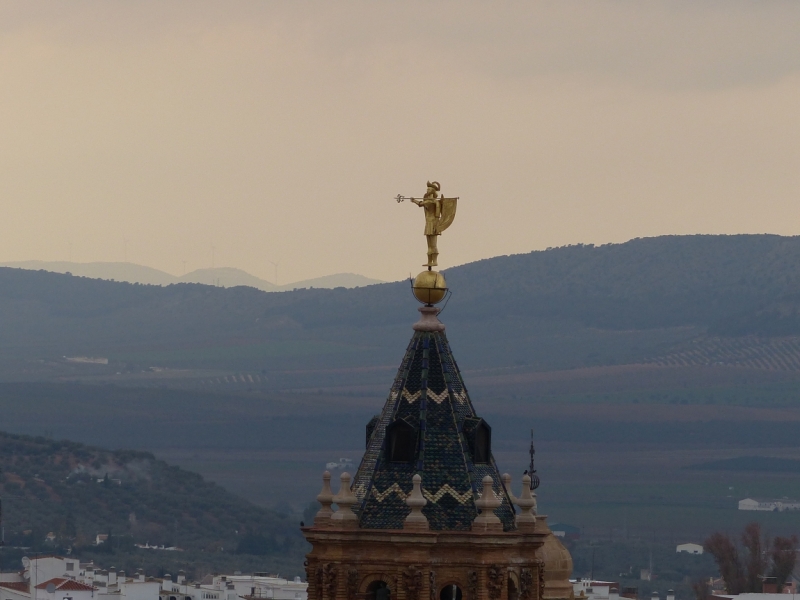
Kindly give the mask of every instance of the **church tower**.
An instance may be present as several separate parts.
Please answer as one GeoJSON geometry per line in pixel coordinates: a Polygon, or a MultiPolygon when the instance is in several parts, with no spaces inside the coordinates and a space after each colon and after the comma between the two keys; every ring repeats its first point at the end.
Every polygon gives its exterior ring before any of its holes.
{"type": "MultiPolygon", "coordinates": [[[[382,411],[366,425],[366,451],[354,478],[342,472],[338,493],[333,495],[328,471],[323,476],[323,489],[317,498],[322,506],[312,525],[302,529],[312,548],[306,560],[309,600],[540,600],[572,597],[570,585],[546,585],[546,566],[540,554],[551,555],[552,535],[542,521],[537,528],[535,511],[536,501],[528,474],[522,477],[520,497],[513,495],[511,477],[500,473],[492,453],[492,429],[475,410],[434,305],[442,301],[447,291],[444,275],[432,270],[439,251],[429,238],[428,269],[419,274],[412,285],[415,296],[424,304],[382,411]]],[[[440,198],[436,181],[422,199],[409,199],[426,209],[426,237],[440,235],[443,216],[453,222],[456,199],[440,198]],[[430,225],[428,216],[438,214],[439,220],[430,225]],[[434,204],[451,201],[446,208],[434,204]]]]}

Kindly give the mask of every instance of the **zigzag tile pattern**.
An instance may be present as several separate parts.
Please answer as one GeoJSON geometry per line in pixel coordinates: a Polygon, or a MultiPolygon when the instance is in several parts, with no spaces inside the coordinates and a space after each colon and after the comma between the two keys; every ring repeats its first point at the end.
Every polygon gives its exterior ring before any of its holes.
{"type": "MultiPolygon", "coordinates": [[[[430,502],[439,502],[444,495],[448,494],[461,504],[465,504],[473,499],[474,495],[471,489],[461,493],[445,483],[435,494],[426,489],[422,489],[423,496],[430,502]]],[[[372,495],[378,502],[382,502],[392,494],[395,494],[404,501],[408,496],[396,482],[382,492],[378,492],[374,487],[372,490],[372,495]]],[[[501,499],[501,497],[495,493],[496,498],[501,499]]]]}
{"type": "Polygon", "coordinates": [[[414,332],[378,421],[367,444],[367,450],[355,478],[353,490],[362,502],[358,509],[360,527],[374,529],[401,529],[410,510],[404,502],[412,487],[411,478],[418,472],[422,478],[422,491],[428,502],[423,511],[433,530],[469,530],[478,511],[475,505],[483,476],[490,475],[494,482],[493,491],[502,504],[495,512],[502,521],[505,530],[514,529],[514,512],[493,458],[486,464],[472,464],[472,452],[463,433],[464,420],[477,417],[444,332],[414,332]],[[401,418],[418,431],[415,462],[397,463],[389,462],[385,448],[386,428],[391,422],[401,418]]]}

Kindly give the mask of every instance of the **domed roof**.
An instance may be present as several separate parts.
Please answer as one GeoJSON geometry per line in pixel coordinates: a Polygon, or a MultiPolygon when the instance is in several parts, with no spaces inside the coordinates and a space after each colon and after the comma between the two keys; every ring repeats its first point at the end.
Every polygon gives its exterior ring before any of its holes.
{"type": "MultiPolygon", "coordinates": [[[[445,335],[443,325],[437,321],[440,330],[415,330],[382,411],[367,426],[367,447],[352,488],[358,500],[359,527],[369,529],[402,529],[404,520],[411,510],[404,501],[412,489],[412,477],[418,473],[422,479],[422,492],[428,503],[422,510],[432,530],[454,530],[469,531],[478,512],[475,502],[482,490],[482,479],[488,475],[493,479],[493,492],[502,503],[495,511],[506,531],[515,529],[514,511],[490,450],[491,429],[476,414],[445,335]],[[401,460],[392,454],[402,445],[401,460]]],[[[438,309],[420,308],[424,312],[438,309]]]]}
{"type": "Polygon", "coordinates": [[[536,556],[542,560],[545,566],[544,571],[545,588],[543,596],[545,600],[574,599],[574,590],[569,580],[573,570],[573,563],[570,553],[548,527],[546,515],[537,515],[534,532],[547,534],[543,546],[537,550],[536,556]]]}

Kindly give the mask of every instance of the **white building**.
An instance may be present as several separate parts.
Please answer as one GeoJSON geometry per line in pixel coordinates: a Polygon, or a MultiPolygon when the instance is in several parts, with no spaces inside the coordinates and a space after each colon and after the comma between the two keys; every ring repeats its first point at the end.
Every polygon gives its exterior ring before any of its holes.
{"type": "Polygon", "coordinates": [[[784,593],[747,593],[736,595],[721,594],[717,593],[713,595],[716,598],[723,598],[733,600],[785,600],[787,596],[791,594],[791,592],[786,592],[784,593]]]}
{"type": "Polygon", "coordinates": [[[93,600],[95,593],[94,587],[69,578],[57,577],[41,583],[35,586],[35,596],[37,600],[93,600]]]}
{"type": "Polygon", "coordinates": [[[29,585],[27,582],[5,581],[0,581],[0,600],[29,600],[31,596],[29,590],[29,585]]]}
{"type": "Polygon", "coordinates": [[[348,458],[340,458],[338,462],[330,462],[326,463],[326,469],[332,470],[335,469],[351,469],[355,468],[354,462],[348,458]]]}
{"type": "Polygon", "coordinates": [[[586,578],[579,578],[575,580],[571,580],[575,596],[584,596],[589,600],[619,600],[619,582],[614,582],[593,580],[586,578]]]}
{"type": "Polygon", "coordinates": [[[754,498],[747,498],[739,501],[738,506],[739,511],[740,510],[779,512],[790,510],[800,510],[800,501],[796,500],[791,500],[787,498],[776,499],[754,498]]]}
{"type": "Polygon", "coordinates": [[[251,598],[261,598],[275,600],[307,600],[307,592],[308,584],[297,577],[290,581],[286,579],[261,573],[256,573],[252,575],[232,575],[214,577],[214,587],[221,588],[225,585],[231,585],[239,596],[251,598]]]}
{"type": "Polygon", "coordinates": [[[50,555],[33,558],[23,558],[23,571],[0,574],[0,600],[248,600],[259,599],[282,600],[307,600],[307,584],[298,577],[291,581],[283,578],[266,574],[216,576],[207,584],[188,582],[181,571],[174,580],[167,574],[163,579],[147,578],[141,568],[130,578],[123,572],[118,572],[112,567],[107,570],[98,568],[92,563],[80,563],[75,559],[50,555]]]}
{"type": "Polygon", "coordinates": [[[703,554],[704,551],[703,546],[695,543],[685,543],[677,545],[676,549],[676,553],[703,554]]]}
{"type": "Polygon", "coordinates": [[[48,600],[61,600],[66,597],[76,600],[85,600],[92,597],[91,588],[77,583],[76,578],[79,571],[79,562],[74,559],[69,559],[55,555],[45,555],[30,559],[26,557],[22,558],[23,571],[0,574],[0,600],[28,600],[32,597],[48,600]],[[70,589],[74,587],[81,589],[70,589]],[[31,590],[35,590],[32,595],[31,590]],[[89,595],[85,597],[87,591],[89,595]]]}

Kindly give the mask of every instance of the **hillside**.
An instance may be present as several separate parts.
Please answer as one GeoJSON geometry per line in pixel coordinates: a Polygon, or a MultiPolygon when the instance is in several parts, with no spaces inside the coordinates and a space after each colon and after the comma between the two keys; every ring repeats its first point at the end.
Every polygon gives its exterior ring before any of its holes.
{"type": "MultiPolygon", "coordinates": [[[[256,541],[257,552],[274,565],[298,569],[305,551],[305,542],[299,532],[296,520],[256,506],[203,479],[200,475],[167,464],[148,453],[122,450],[112,451],[72,442],[0,433],[0,485],[6,541],[9,546],[26,546],[38,551],[64,551],[72,547],[78,552],[127,554],[136,553],[134,543],[180,547],[189,555],[205,553],[204,562],[214,564],[216,554],[223,564],[237,548],[251,551],[256,541]],[[94,548],[92,543],[98,533],[111,534],[114,542],[103,548],[94,548]],[[52,545],[44,542],[47,532],[55,532],[56,538],[52,545]]],[[[173,557],[161,557],[172,561],[184,558],[173,553],[173,557]]]]}
{"type": "MultiPolygon", "coordinates": [[[[442,315],[464,368],[527,367],[538,371],[600,365],[639,363],[671,364],[667,358],[695,349],[708,339],[753,336],[754,344],[763,338],[800,335],[800,238],[768,235],[669,236],[594,247],[580,245],[488,259],[446,270],[453,297],[442,315]]],[[[342,369],[394,366],[415,316],[415,304],[404,281],[355,289],[311,289],[269,295],[249,287],[221,288],[196,284],[179,284],[160,287],[97,280],[45,272],[0,268],[0,377],[7,379],[82,376],[89,372],[57,364],[62,356],[93,355],[109,357],[109,367],[95,375],[142,373],[151,368],[202,370],[215,376],[241,371],[265,375],[269,387],[296,387],[299,371],[306,385],[337,385],[342,369]]],[[[711,349],[690,359],[689,364],[713,364],[711,349]]],[[[793,364],[794,344],[779,351],[790,353],[774,363],[793,364]]],[[[728,354],[733,364],[743,363],[734,347],[728,354]]]]}
{"type": "MultiPolygon", "coordinates": [[[[745,524],[753,516],[736,511],[736,500],[748,496],[799,496],[800,484],[790,465],[798,459],[797,425],[800,421],[800,237],[760,236],[685,236],[644,239],[600,247],[575,246],[485,260],[446,270],[453,295],[441,318],[477,409],[491,425],[501,469],[519,473],[527,466],[530,429],[536,434],[540,507],[555,520],[580,525],[588,537],[658,539],[674,551],[674,539],[745,524]],[[761,469],[764,464],[779,465],[782,470],[761,469]]],[[[196,284],[145,286],[33,271],[0,269],[0,406],[6,430],[69,438],[96,445],[144,449],[262,504],[302,510],[319,490],[319,474],[327,462],[363,453],[363,427],[383,403],[418,314],[406,282],[342,289],[264,293],[250,287],[220,288],[196,284]],[[104,356],[109,364],[75,363],[63,357],[104,356]]],[[[228,554],[238,535],[227,520],[215,535],[225,552],[197,552],[192,560],[212,559],[242,570],[248,556],[228,554]]],[[[772,530],[800,533],[800,514],[759,515],[772,530]]],[[[128,503],[114,518],[113,531],[127,536],[128,503]]],[[[66,514],[60,507],[46,526],[56,531],[66,514]]],[[[178,531],[191,542],[191,527],[180,518],[178,531]]],[[[138,553],[125,564],[135,566],[147,557],[138,553]]],[[[250,557],[278,565],[279,556],[250,557]]],[[[87,537],[106,525],[86,525],[87,537]]],[[[269,548],[269,533],[253,538],[269,548]]],[[[15,508],[11,497],[6,502],[9,519],[15,508]]],[[[155,523],[170,534],[167,519],[155,523]]]]}

